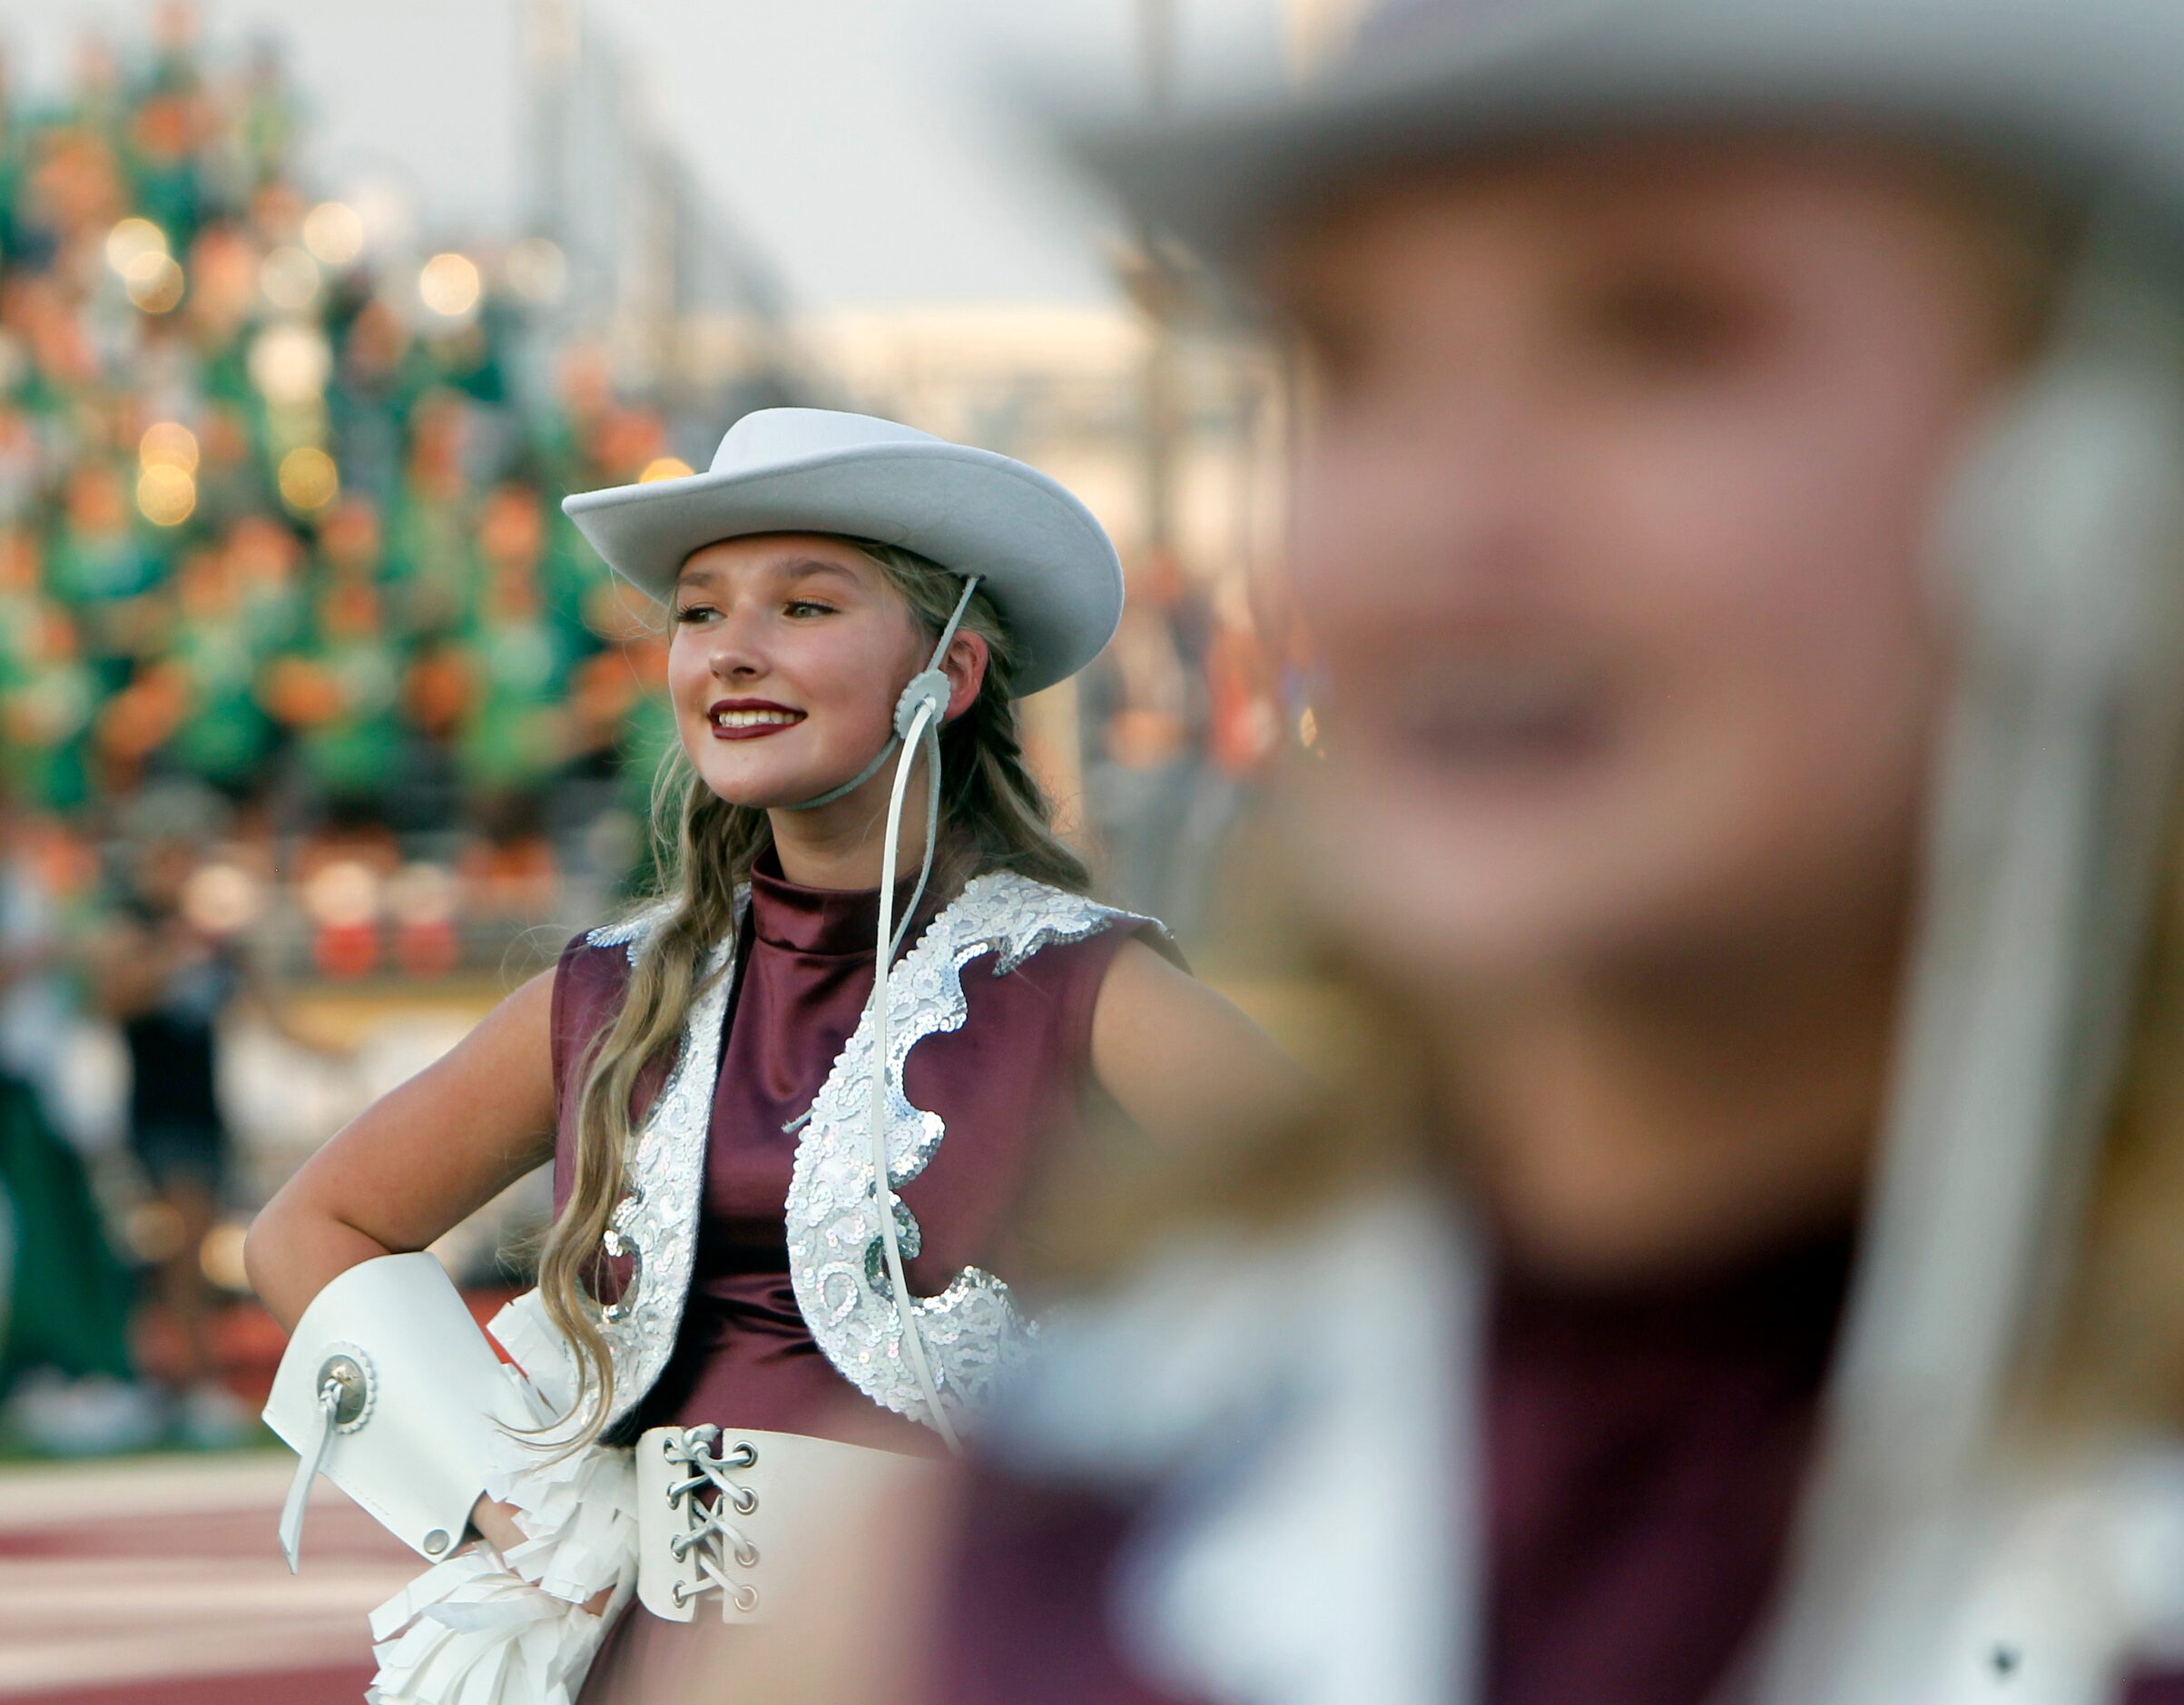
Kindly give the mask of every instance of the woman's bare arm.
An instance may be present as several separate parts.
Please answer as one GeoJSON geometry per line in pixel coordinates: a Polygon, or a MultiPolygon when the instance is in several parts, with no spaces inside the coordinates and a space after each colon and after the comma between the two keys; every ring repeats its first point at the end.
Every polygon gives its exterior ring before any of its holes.
{"type": "Polygon", "coordinates": [[[536,977],[507,997],[445,1057],[373,1103],[335,1136],[296,1173],[259,1215],[245,1243],[246,1271],[264,1306],[290,1330],[320,1288],[344,1270],[379,1255],[420,1250],[552,1154],[556,1113],[550,1037],[553,972],[536,977]]]}
{"type": "Polygon", "coordinates": [[[1118,952],[1105,977],[1094,1008],[1091,1062],[1097,1080],[1137,1126],[1157,1138],[1198,1144],[1255,1133],[1294,1117],[1323,1091],[1235,1005],[1141,941],[1133,940],[1118,952]]]}

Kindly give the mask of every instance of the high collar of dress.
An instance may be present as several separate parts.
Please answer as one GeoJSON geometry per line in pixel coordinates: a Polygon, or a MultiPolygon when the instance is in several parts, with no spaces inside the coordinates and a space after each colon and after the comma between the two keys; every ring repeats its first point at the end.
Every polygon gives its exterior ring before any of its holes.
{"type": "MultiPolygon", "coordinates": [[[[813,887],[792,882],[782,873],[776,852],[771,847],[762,854],[750,877],[749,938],[758,945],[809,956],[871,961],[874,955],[880,902],[880,889],[848,891],[813,887]]],[[[913,940],[942,903],[942,896],[930,889],[906,940],[913,940]]],[[[914,873],[897,885],[896,902],[898,916],[916,882],[914,873]]]]}

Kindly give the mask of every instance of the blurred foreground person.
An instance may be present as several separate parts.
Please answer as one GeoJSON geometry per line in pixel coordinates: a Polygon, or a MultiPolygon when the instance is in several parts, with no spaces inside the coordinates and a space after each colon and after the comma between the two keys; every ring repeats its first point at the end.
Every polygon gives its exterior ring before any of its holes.
{"type": "Polygon", "coordinates": [[[74,944],[49,876],[50,851],[38,847],[6,780],[0,778],[0,1418],[33,1449],[54,1454],[97,1454],[147,1446],[162,1430],[162,1404],[134,1377],[128,1331],[131,1276],[111,1245],[84,1162],[65,1124],[65,1071],[74,1020],[74,944]]]}
{"type": "Polygon", "coordinates": [[[1343,1113],[1205,1164],[1098,1168],[1050,1217],[1103,1277],[996,1424],[989,1464],[935,1571],[904,1590],[938,1617],[933,1641],[831,1696],[894,1700],[914,1661],[934,1701],[1842,1705],[2184,1700],[2184,870],[2173,827],[2184,632],[2184,13],[2129,0],[1650,0],[1392,9],[1315,94],[1095,146],[1100,167],[1155,224],[1186,234],[1303,333],[1314,389],[1296,495],[1294,579],[1325,662],[1324,750],[1294,799],[1304,898],[1379,1018],[1343,1113]]]}
{"type": "MultiPolygon", "coordinates": [[[[1045,1153],[1110,1099],[1156,1137],[1198,1131],[1229,1082],[1282,1095],[1284,1062],[1237,1012],[1173,964],[1156,922],[1095,902],[1019,751],[1015,698],[1071,676],[1107,643],[1121,609],[1120,566],[1098,522],[1058,484],[1018,462],[869,417],[787,408],[744,416],[705,473],[583,494],[566,507],[610,565],[673,615],[664,682],[680,752],[658,797],[665,892],[638,912],[580,936],[440,1062],[368,1109],[294,1177],[251,1230],[252,1283],[293,1334],[266,1414],[303,1457],[280,1533],[293,1567],[309,1483],[323,1470],[436,1566],[375,1614],[378,1700],[471,1705],[622,1705],[681,1692],[693,1658],[733,1675],[739,1643],[806,1590],[832,1595],[825,1533],[926,1478],[1029,1337],[1008,1280],[1025,1257],[1006,1234],[1045,1153]],[[426,1247],[522,1174],[550,1159],[556,1188],[538,1284],[492,1323],[524,1377],[507,1377],[426,1247]],[[733,1631],[721,1649],[691,1639],[697,1618],[733,1631]]],[[[919,1532],[873,1519],[869,1555],[916,1554],[919,1532]]]]}
{"type": "Polygon", "coordinates": [[[194,886],[221,813],[212,795],[176,783],[146,792],[127,815],[129,856],[113,910],[92,951],[93,983],[99,1007],[119,1030],[128,1065],[127,1142],[159,1217],[153,1291],[171,1341],[163,1372],[172,1387],[174,1429],[185,1443],[212,1446],[239,1444],[257,1434],[253,1417],[223,1384],[211,1330],[221,1296],[203,1267],[202,1248],[232,1190],[233,1138],[220,1091],[223,1030],[243,1010],[290,1044],[335,1059],[345,1052],[294,1025],[282,998],[226,919],[207,909],[194,886]]]}

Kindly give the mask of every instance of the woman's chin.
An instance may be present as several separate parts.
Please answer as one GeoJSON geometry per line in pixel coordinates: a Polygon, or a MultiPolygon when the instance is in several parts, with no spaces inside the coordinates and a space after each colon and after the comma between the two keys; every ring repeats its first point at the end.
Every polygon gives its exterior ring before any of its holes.
{"type": "Polygon", "coordinates": [[[785,769],[701,764],[698,768],[699,777],[710,792],[728,804],[755,810],[776,810],[792,807],[818,797],[847,778],[841,775],[785,769]]]}
{"type": "Polygon", "coordinates": [[[718,783],[707,777],[704,783],[711,793],[727,804],[749,810],[770,811],[787,807],[810,795],[778,787],[766,787],[742,782],[732,784],[718,783]]]}
{"type": "Polygon", "coordinates": [[[731,805],[759,810],[774,809],[824,790],[823,784],[813,784],[798,792],[802,778],[769,766],[700,763],[696,767],[701,782],[715,797],[731,805]]]}

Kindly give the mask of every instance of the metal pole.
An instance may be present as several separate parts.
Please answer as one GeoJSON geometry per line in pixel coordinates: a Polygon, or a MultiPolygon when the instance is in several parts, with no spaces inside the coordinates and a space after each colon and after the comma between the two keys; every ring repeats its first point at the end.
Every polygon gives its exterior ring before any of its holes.
{"type": "MultiPolygon", "coordinates": [[[[1150,552],[1172,551],[1175,539],[1174,468],[1176,409],[1174,340],[1170,321],[1172,293],[1150,227],[1135,221],[1132,234],[1141,284],[1141,307],[1147,319],[1147,345],[1140,381],[1144,461],[1144,544],[1150,552]]],[[[1176,18],[1174,0],[1136,0],[1138,62],[1148,115],[1156,121],[1173,109],[1176,18]]]]}
{"type": "Polygon", "coordinates": [[[566,138],[570,118],[570,91],[579,51],[580,25],[574,0],[527,0],[522,16],[525,101],[520,121],[522,156],[526,162],[525,216],[531,233],[546,237],[569,251],[566,138]]]}

